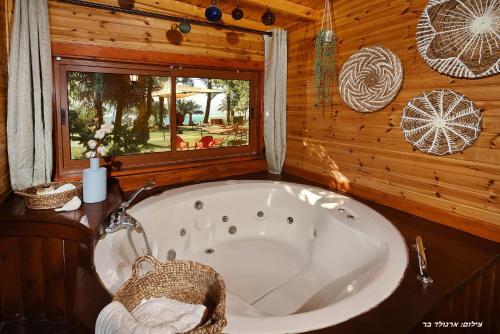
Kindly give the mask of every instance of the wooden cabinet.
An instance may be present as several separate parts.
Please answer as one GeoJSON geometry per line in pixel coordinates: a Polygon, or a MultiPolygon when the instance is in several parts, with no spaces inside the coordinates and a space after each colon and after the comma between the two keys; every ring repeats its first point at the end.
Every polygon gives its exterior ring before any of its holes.
{"type": "Polygon", "coordinates": [[[116,183],[111,185],[108,200],[97,204],[84,204],[80,210],[66,213],[57,213],[53,210],[30,210],[25,208],[23,199],[12,194],[0,207],[0,306],[1,332],[32,333],[75,332],[92,333],[96,318],[101,309],[111,300],[111,296],[101,284],[94,269],[92,261],[95,242],[99,232],[99,226],[107,215],[121,202],[120,192],[116,183]],[[88,223],[89,227],[85,226],[83,222],[88,223]]]}

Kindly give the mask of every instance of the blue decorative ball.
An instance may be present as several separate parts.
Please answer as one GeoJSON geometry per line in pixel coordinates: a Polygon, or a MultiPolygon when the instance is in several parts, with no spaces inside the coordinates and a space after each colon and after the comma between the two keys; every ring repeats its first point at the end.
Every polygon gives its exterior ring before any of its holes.
{"type": "Polygon", "coordinates": [[[190,32],[191,31],[191,27],[190,23],[184,21],[179,24],[179,29],[182,33],[186,34],[190,32]]]}
{"type": "Polygon", "coordinates": [[[213,5],[209,7],[208,7],[205,12],[205,16],[209,22],[218,22],[222,17],[222,12],[217,6],[213,5]]]}

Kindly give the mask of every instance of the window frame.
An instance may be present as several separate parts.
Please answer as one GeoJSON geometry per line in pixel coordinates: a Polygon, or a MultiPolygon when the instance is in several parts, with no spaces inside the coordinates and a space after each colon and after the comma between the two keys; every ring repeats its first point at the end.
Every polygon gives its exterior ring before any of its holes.
{"type": "MultiPolygon", "coordinates": [[[[176,82],[178,77],[244,80],[250,81],[249,145],[199,150],[192,150],[176,151],[175,138],[177,134],[177,126],[171,121],[170,128],[170,151],[165,152],[143,153],[104,158],[107,164],[112,163],[114,167],[111,172],[111,176],[118,176],[185,168],[207,164],[231,162],[258,158],[262,158],[263,139],[262,124],[262,84],[263,70],[238,70],[207,66],[203,68],[179,65],[173,66],[169,64],[148,64],[121,62],[102,60],[91,60],[74,57],[62,58],[54,57],[54,111],[56,179],[77,178],[81,176],[82,169],[89,167],[87,159],[79,160],[71,160],[71,147],[69,132],[69,117],[67,93],[67,73],[72,71],[167,76],[171,78],[172,83],[176,82]]],[[[170,99],[169,118],[175,120],[175,109],[176,99],[170,99]]],[[[176,85],[171,84],[172,96],[175,96],[176,85]]]]}

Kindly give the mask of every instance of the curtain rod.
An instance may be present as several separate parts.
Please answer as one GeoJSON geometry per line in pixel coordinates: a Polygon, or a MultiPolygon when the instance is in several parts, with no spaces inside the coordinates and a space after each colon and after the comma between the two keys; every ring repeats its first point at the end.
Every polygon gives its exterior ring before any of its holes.
{"type": "Polygon", "coordinates": [[[109,5],[96,3],[82,0],[59,0],[59,2],[80,6],[117,12],[140,16],[148,17],[177,22],[186,22],[195,25],[210,27],[221,29],[227,29],[235,31],[272,36],[273,32],[264,31],[253,29],[217,23],[203,21],[156,13],[143,11],[134,9],[128,9],[109,5]]]}

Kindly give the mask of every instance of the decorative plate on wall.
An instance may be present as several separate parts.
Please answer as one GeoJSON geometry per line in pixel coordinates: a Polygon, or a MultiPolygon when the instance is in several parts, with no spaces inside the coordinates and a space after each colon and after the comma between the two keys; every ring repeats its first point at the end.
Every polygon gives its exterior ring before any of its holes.
{"type": "Polygon", "coordinates": [[[500,0],[430,0],[422,14],[417,27],[417,43],[420,54],[429,66],[441,73],[455,77],[470,78],[474,79],[500,73],[500,0]]]}
{"type": "Polygon", "coordinates": [[[426,153],[437,155],[451,154],[462,151],[473,143],[478,137],[481,131],[482,116],[480,110],[468,99],[464,96],[450,89],[444,89],[425,92],[411,100],[403,110],[403,114],[401,120],[401,127],[406,140],[411,143],[414,147],[426,153]]]}
{"type": "Polygon", "coordinates": [[[361,49],[350,57],[342,67],[339,78],[339,86],[340,94],[345,103],[351,108],[360,112],[373,112],[381,109],[386,106],[395,98],[401,87],[403,80],[403,67],[398,57],[392,51],[380,46],[374,46],[361,49]]]}

